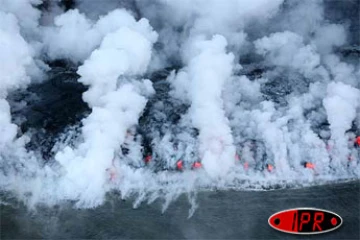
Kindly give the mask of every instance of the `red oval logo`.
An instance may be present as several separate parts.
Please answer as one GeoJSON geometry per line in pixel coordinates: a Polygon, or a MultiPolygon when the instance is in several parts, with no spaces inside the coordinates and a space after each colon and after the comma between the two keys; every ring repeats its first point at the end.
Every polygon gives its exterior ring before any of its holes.
{"type": "Polygon", "coordinates": [[[279,231],[280,231],[292,234],[318,234],[327,232],[332,231],[340,227],[343,221],[341,217],[337,214],[333,212],[327,210],[312,208],[295,208],[278,212],[269,217],[268,222],[270,226],[279,231]]]}

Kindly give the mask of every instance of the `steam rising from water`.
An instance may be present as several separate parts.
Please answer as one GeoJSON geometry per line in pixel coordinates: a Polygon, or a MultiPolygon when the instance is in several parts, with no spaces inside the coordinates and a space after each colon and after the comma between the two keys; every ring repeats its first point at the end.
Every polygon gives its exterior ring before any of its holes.
{"type": "Polygon", "coordinates": [[[258,189],[279,186],[300,186],[344,179],[359,178],[359,148],[354,143],[355,137],[360,135],[360,105],[359,62],[340,55],[338,49],[354,42],[345,24],[329,22],[324,16],[324,4],[320,1],[247,0],[211,1],[103,1],[100,7],[86,1],[74,1],[74,9],[65,11],[58,3],[34,0],[20,1],[0,0],[0,162],[1,190],[11,192],[31,205],[39,203],[54,204],[68,200],[75,201],[78,207],[95,207],[103,202],[107,193],[113,190],[120,192],[122,198],[136,196],[135,207],[143,201],[151,202],[160,197],[165,200],[164,209],[183,192],[188,193],[194,206],[193,193],[201,189],[227,188],[242,189],[258,189]],[[55,155],[49,160],[42,159],[36,150],[29,150],[26,146],[32,135],[32,131],[22,132],[12,121],[7,96],[18,89],[25,89],[28,85],[45,81],[52,62],[58,60],[68,60],[77,66],[78,81],[89,88],[81,96],[92,112],[81,120],[81,131],[63,129],[61,136],[75,136],[72,141],[63,142],[59,135],[54,146],[55,155]],[[173,70],[163,82],[171,89],[160,91],[156,85],[159,79],[146,77],[166,67],[173,70]],[[179,160],[183,161],[184,171],[175,171],[179,160]],[[190,170],[194,162],[201,162],[202,168],[190,170]],[[175,121],[170,119],[169,111],[181,116],[175,121]],[[315,169],[303,168],[306,162],[315,164],[315,169]],[[152,159],[147,164],[143,159],[151,153],[152,159]],[[183,106],[185,111],[176,108],[183,106]],[[167,90],[166,101],[163,96],[167,90]]]}

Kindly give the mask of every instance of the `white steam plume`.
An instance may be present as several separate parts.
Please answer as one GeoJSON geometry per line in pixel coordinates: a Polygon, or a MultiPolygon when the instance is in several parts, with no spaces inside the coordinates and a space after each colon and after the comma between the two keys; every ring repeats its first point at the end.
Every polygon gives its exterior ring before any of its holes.
{"type": "Polygon", "coordinates": [[[333,82],[328,85],[327,90],[327,95],[323,102],[325,108],[327,113],[327,117],[330,124],[331,134],[331,138],[334,143],[334,151],[332,163],[333,167],[340,167],[345,164],[349,155],[350,151],[348,148],[348,140],[345,134],[345,132],[351,128],[352,123],[355,119],[357,114],[359,113],[360,101],[360,91],[348,85],[344,84],[340,82],[333,82]]]}
{"type": "MultiPolygon", "coordinates": [[[[0,142],[0,148],[4,148],[7,144],[11,144],[15,139],[17,131],[17,126],[11,123],[11,121],[9,105],[5,99],[7,96],[9,91],[24,87],[30,83],[30,74],[35,73],[40,71],[36,65],[34,60],[35,52],[31,45],[28,44],[21,34],[21,30],[18,19],[16,17],[10,10],[16,10],[12,2],[5,1],[0,4],[0,76],[1,80],[0,89],[1,114],[0,123],[1,121],[0,128],[1,135],[0,142]]],[[[31,5],[24,0],[23,4],[29,4],[25,6],[32,12],[33,12],[31,5]]],[[[32,20],[31,15],[28,20],[32,20]]]]}
{"type": "MultiPolygon", "coordinates": [[[[89,57],[92,51],[99,46],[104,36],[122,27],[128,27],[146,35],[150,27],[146,19],[142,19],[137,22],[132,15],[123,9],[117,9],[99,18],[97,22],[94,22],[81,13],[76,9],[70,10],[56,17],[54,21],[55,27],[46,27],[44,33],[44,43],[47,54],[51,60],[60,59],[68,59],[75,62],[75,63],[82,62],[89,57]]],[[[156,36],[152,32],[147,38],[152,39],[156,36]]]]}
{"type": "Polygon", "coordinates": [[[286,31],[284,32],[276,33],[272,34],[268,37],[263,38],[255,41],[255,45],[257,53],[265,56],[268,63],[274,64],[278,66],[291,67],[303,74],[307,77],[313,77],[314,73],[323,70],[321,67],[319,70],[320,60],[320,56],[316,53],[316,49],[311,45],[304,45],[302,37],[296,34],[291,32],[286,31]]]}
{"type": "Polygon", "coordinates": [[[41,12],[33,6],[41,5],[42,0],[23,0],[19,1],[9,0],[0,0],[0,11],[13,14],[18,20],[18,24],[20,25],[22,29],[24,34],[28,36],[33,34],[38,31],[38,22],[40,18],[41,12]]]}
{"type": "Polygon", "coordinates": [[[211,40],[205,40],[201,38],[194,40],[189,50],[193,56],[190,61],[188,69],[190,81],[191,108],[190,112],[193,124],[200,131],[199,138],[200,143],[199,150],[205,169],[210,175],[225,175],[234,163],[235,150],[230,128],[228,124],[223,106],[222,93],[225,82],[231,77],[234,57],[232,54],[227,54],[225,49],[227,44],[225,38],[219,35],[215,35],[211,40]]]}
{"type": "MultiPolygon", "coordinates": [[[[61,187],[60,193],[71,199],[79,199],[78,205],[95,206],[102,202],[107,189],[105,185],[108,179],[107,168],[114,168],[118,159],[117,153],[124,142],[126,133],[129,128],[137,124],[138,118],[146,103],[146,99],[141,94],[141,90],[135,85],[128,83],[119,77],[133,76],[144,73],[151,58],[151,48],[157,37],[146,20],[142,19],[131,28],[125,25],[106,35],[102,41],[100,47],[93,51],[89,59],[79,68],[78,72],[81,77],[79,81],[89,86],[89,90],[83,94],[83,99],[92,107],[92,112],[83,122],[82,132],[84,140],[76,149],[67,148],[57,154],[55,159],[64,167],[65,175],[60,183],[61,187]]],[[[148,80],[144,80],[144,85],[149,86],[148,80]]],[[[151,92],[151,85],[145,89],[151,92]]]]}
{"type": "Polygon", "coordinates": [[[40,172],[38,161],[31,152],[27,152],[24,146],[29,140],[26,135],[20,135],[17,126],[12,121],[9,104],[7,98],[10,93],[20,88],[25,88],[32,80],[37,81],[41,80],[41,72],[40,67],[45,68],[44,64],[38,60],[37,44],[35,40],[37,32],[37,22],[40,16],[40,11],[36,10],[32,4],[38,4],[40,1],[13,1],[1,0],[0,3],[0,101],[0,164],[1,168],[0,177],[0,189],[4,189],[12,191],[16,194],[28,190],[29,186],[25,184],[40,172]]]}
{"type": "Polygon", "coordinates": [[[200,130],[199,141],[199,153],[204,165],[205,170],[212,176],[224,176],[234,164],[235,149],[229,123],[225,113],[222,95],[226,81],[230,80],[235,63],[233,54],[226,54],[227,39],[232,48],[239,50],[245,40],[245,35],[242,30],[246,23],[254,18],[266,19],[276,12],[282,0],[269,2],[261,1],[255,1],[250,5],[242,1],[229,1],[225,3],[218,1],[199,1],[186,5],[180,1],[162,1],[167,8],[175,11],[176,17],[171,19],[174,25],[184,25],[189,28],[190,35],[184,42],[182,54],[185,62],[188,66],[188,70],[181,71],[174,81],[175,92],[178,96],[185,95],[185,99],[190,99],[191,105],[190,114],[193,126],[200,130]],[[214,36],[212,40],[206,41],[206,37],[210,37],[214,34],[223,34],[214,36]],[[190,90],[185,90],[186,83],[190,83],[190,90]],[[188,27],[184,22],[192,24],[188,27]],[[181,88],[176,90],[177,86],[181,88]]]}

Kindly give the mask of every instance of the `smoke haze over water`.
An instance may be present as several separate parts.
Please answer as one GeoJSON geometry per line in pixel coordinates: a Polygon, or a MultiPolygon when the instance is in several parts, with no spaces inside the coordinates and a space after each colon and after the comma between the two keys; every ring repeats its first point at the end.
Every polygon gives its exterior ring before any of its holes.
{"type": "Polygon", "coordinates": [[[342,180],[360,179],[360,143],[355,142],[360,133],[360,78],[359,1],[346,0],[340,8],[338,1],[268,0],[188,0],[157,0],[149,1],[133,0],[75,1],[48,0],[0,0],[0,190],[12,193],[31,207],[39,203],[52,205],[65,201],[73,201],[77,207],[94,207],[103,203],[108,192],[118,191],[122,198],[135,197],[134,206],[160,198],[164,200],[164,209],[182,193],[188,193],[194,211],[196,191],[210,189],[244,189],[251,190],[281,187],[296,187],[342,180]]]}

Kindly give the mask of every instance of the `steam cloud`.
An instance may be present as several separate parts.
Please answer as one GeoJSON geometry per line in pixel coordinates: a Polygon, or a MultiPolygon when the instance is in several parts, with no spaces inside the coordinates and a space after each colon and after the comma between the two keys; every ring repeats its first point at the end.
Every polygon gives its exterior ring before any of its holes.
{"type": "MultiPolygon", "coordinates": [[[[30,204],[45,203],[52,204],[68,200],[76,201],[77,207],[94,207],[103,204],[107,191],[120,190],[122,198],[136,196],[135,207],[144,200],[153,201],[160,196],[165,199],[164,209],[174,199],[184,192],[191,193],[202,188],[258,188],[281,184],[308,184],[334,180],[360,178],[359,147],[354,144],[355,137],[360,135],[360,63],[340,53],[348,44],[359,45],[351,36],[348,24],[330,21],[324,12],[327,2],[318,1],[248,0],[210,1],[201,0],[107,1],[73,1],[73,9],[63,9],[60,2],[33,0],[14,1],[0,0],[0,190],[11,192],[30,204]],[[30,150],[26,147],[32,132],[22,132],[13,121],[8,96],[20,89],[26,89],[28,85],[45,81],[52,61],[65,60],[77,66],[78,82],[88,87],[81,97],[92,112],[83,118],[75,144],[65,144],[58,139],[57,151],[51,161],[45,162],[35,150],[30,150]],[[164,81],[170,88],[170,102],[188,107],[176,125],[182,132],[170,130],[161,133],[150,125],[152,137],[151,145],[155,162],[163,161],[167,167],[176,166],[176,161],[182,159],[188,165],[200,160],[203,168],[180,172],[155,170],[143,162],[145,148],[140,141],[144,138],[137,130],[139,122],[149,104],[161,94],[154,87],[157,80],[148,76],[167,67],[173,71],[164,81]],[[307,162],[315,163],[315,169],[303,168],[307,162]],[[125,145],[129,153],[122,152],[125,145]]],[[[177,111],[160,101],[154,114],[163,114],[168,122],[166,111],[177,111]]]]}

